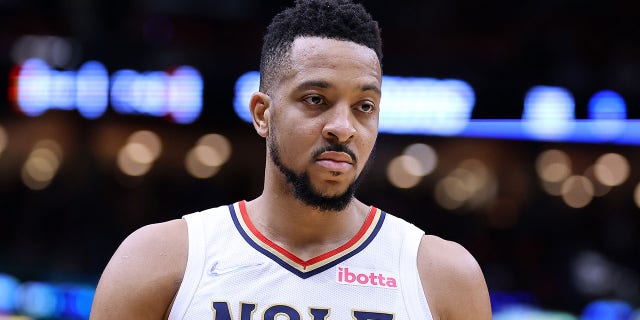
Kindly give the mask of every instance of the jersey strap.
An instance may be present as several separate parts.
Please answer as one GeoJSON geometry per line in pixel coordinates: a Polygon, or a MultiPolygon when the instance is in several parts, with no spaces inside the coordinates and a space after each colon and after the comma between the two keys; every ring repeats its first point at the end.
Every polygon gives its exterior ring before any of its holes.
{"type": "Polygon", "coordinates": [[[246,212],[245,201],[241,201],[228,206],[234,223],[239,232],[246,241],[258,251],[276,262],[286,269],[301,278],[307,278],[330,268],[336,265],[363,250],[373,240],[383,224],[386,213],[383,211],[372,206],[366,220],[356,235],[346,243],[339,247],[308,260],[303,260],[265,237],[250,221],[246,212]]]}

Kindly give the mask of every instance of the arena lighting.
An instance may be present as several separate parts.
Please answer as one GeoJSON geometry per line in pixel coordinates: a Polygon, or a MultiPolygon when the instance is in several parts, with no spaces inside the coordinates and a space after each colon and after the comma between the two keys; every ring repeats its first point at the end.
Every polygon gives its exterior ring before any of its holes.
{"type": "Polygon", "coordinates": [[[588,304],[584,309],[580,319],[583,320],[616,319],[637,319],[638,316],[634,311],[630,303],[620,300],[603,300],[594,301],[588,304]]]}
{"type": "Polygon", "coordinates": [[[117,71],[110,77],[105,66],[97,61],[87,61],[76,71],[60,71],[50,68],[42,59],[29,59],[14,67],[11,75],[10,100],[22,114],[33,117],[38,116],[51,109],[71,110],[76,109],[86,119],[96,119],[103,115],[107,109],[110,97],[113,109],[120,114],[135,115],[144,115],[156,117],[167,117],[180,124],[193,123],[199,116],[202,109],[203,81],[201,76],[195,68],[188,66],[183,66],[167,71],[154,71],[141,73],[128,69],[117,71]]]}
{"type": "Polygon", "coordinates": [[[202,109],[202,100],[203,82],[200,75],[196,69],[186,66],[182,66],[170,72],[151,72],[141,73],[127,69],[118,71],[112,75],[111,99],[114,110],[122,114],[138,114],[158,117],[169,116],[177,123],[186,124],[191,123],[197,119],[202,109]]]}
{"type": "Polygon", "coordinates": [[[551,139],[563,137],[570,132],[575,112],[575,103],[571,94],[566,89],[558,87],[537,86],[530,89],[525,96],[523,117],[524,128],[529,131],[533,135],[551,139]]]}
{"type": "Polygon", "coordinates": [[[623,98],[616,92],[609,90],[603,90],[593,95],[588,104],[588,113],[590,119],[598,120],[596,125],[592,129],[605,138],[608,137],[615,138],[625,128],[625,120],[627,116],[626,108],[626,104],[623,98]]]}
{"type": "Polygon", "coordinates": [[[40,282],[29,282],[20,286],[17,291],[16,298],[21,307],[21,311],[30,316],[37,318],[46,318],[54,316],[58,309],[58,297],[62,295],[58,288],[48,283],[40,282]]]}
{"type": "Polygon", "coordinates": [[[6,131],[2,125],[0,125],[0,157],[7,146],[9,139],[6,131]]]}
{"type": "Polygon", "coordinates": [[[593,95],[588,104],[589,118],[592,119],[599,119],[622,120],[626,119],[627,114],[626,111],[626,104],[623,98],[616,92],[609,90],[602,90],[593,95]]]}
{"type": "Polygon", "coordinates": [[[75,39],[62,37],[53,35],[24,35],[17,39],[10,50],[10,54],[14,63],[21,63],[30,58],[38,58],[46,61],[49,65],[62,68],[72,64],[79,55],[80,46],[75,39]]]}
{"type": "Polygon", "coordinates": [[[0,273],[0,319],[4,319],[3,315],[15,313],[25,315],[21,317],[17,316],[9,319],[31,319],[31,317],[38,319],[88,319],[93,298],[96,288],[88,285],[69,283],[27,282],[22,283],[14,277],[10,275],[0,273]]]}
{"type": "Polygon", "coordinates": [[[12,311],[15,305],[15,295],[14,293],[17,289],[19,285],[19,281],[15,277],[8,275],[4,274],[0,274],[0,314],[4,314],[12,311]]]}
{"type": "Polygon", "coordinates": [[[567,312],[558,311],[542,310],[536,307],[524,304],[513,304],[494,313],[492,317],[493,320],[569,320],[578,320],[579,318],[567,312]]]}
{"type": "MultiPolygon", "coordinates": [[[[431,135],[523,140],[589,143],[605,143],[627,145],[640,145],[640,120],[626,119],[626,104],[620,95],[610,89],[595,93],[589,104],[589,119],[575,119],[575,102],[572,94],[566,88],[549,86],[536,86],[531,88],[524,97],[523,119],[491,119],[483,120],[470,118],[475,101],[474,90],[466,83],[459,80],[437,80],[429,78],[409,78],[384,76],[379,130],[381,133],[431,135]]],[[[240,76],[235,83],[234,109],[237,115],[246,122],[251,122],[249,103],[251,94],[257,91],[259,86],[259,72],[251,71],[240,76]]]]}

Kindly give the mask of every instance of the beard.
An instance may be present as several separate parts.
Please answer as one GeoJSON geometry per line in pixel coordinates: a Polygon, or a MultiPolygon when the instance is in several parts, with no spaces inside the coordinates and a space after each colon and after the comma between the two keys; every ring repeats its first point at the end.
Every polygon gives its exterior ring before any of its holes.
{"type": "MultiPolygon", "coordinates": [[[[276,139],[271,129],[271,133],[268,137],[269,155],[272,161],[285,177],[287,182],[293,189],[294,197],[302,202],[306,205],[324,211],[341,211],[347,207],[352,200],[356,190],[365,174],[369,169],[371,161],[367,161],[362,171],[347,188],[343,193],[329,196],[322,194],[313,188],[307,172],[297,173],[283,164],[280,158],[280,154],[276,139]]],[[[344,152],[350,155],[356,165],[357,161],[354,153],[342,144],[331,144],[318,150],[313,153],[313,158],[324,152],[329,151],[344,152]]],[[[336,172],[332,172],[333,176],[341,174],[336,172]]],[[[370,158],[373,158],[373,149],[370,158]]]]}

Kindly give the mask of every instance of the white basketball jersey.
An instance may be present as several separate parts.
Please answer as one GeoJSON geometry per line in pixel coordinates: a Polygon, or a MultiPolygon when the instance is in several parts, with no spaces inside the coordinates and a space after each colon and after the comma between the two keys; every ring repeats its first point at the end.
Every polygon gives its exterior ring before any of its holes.
{"type": "Polygon", "coordinates": [[[168,319],[259,320],[323,320],[432,319],[417,271],[417,251],[423,231],[405,221],[372,207],[366,221],[356,235],[342,246],[306,261],[301,259],[269,240],[254,227],[246,214],[245,201],[187,215],[189,250],[185,274],[168,319]]]}

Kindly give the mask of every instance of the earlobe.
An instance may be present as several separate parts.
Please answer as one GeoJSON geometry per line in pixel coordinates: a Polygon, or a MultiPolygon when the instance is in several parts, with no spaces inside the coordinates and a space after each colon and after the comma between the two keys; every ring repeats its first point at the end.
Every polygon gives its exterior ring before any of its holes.
{"type": "Polygon", "coordinates": [[[250,111],[252,115],[253,123],[254,127],[259,135],[263,137],[267,137],[269,133],[269,116],[271,100],[267,94],[260,92],[255,92],[252,96],[250,102],[250,111]]]}

